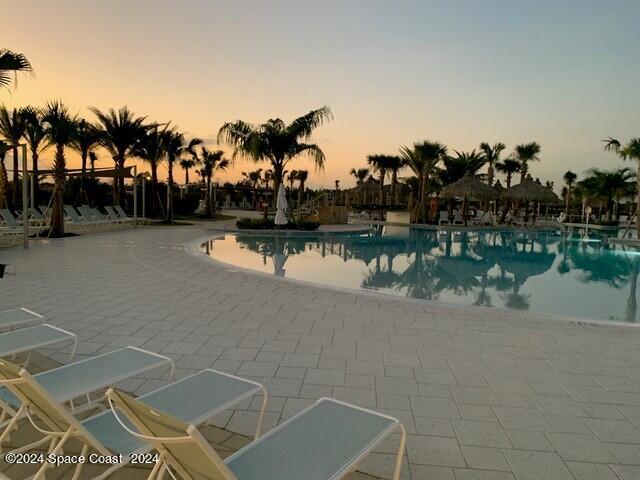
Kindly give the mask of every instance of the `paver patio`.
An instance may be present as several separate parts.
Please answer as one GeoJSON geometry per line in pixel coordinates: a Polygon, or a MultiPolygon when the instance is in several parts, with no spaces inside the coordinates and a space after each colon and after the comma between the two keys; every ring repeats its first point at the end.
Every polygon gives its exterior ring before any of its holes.
{"type": "MultiPolygon", "coordinates": [[[[212,234],[213,223],[190,227],[157,227],[38,242],[27,252],[20,249],[0,250],[0,263],[9,264],[12,275],[0,280],[0,307],[5,308],[24,306],[46,315],[48,322],[79,333],[78,357],[93,355],[124,345],[136,345],[169,355],[176,360],[178,377],[209,366],[264,382],[271,395],[264,428],[271,428],[321,396],[331,396],[399,417],[409,434],[403,479],[640,479],[640,329],[562,321],[526,313],[476,307],[463,307],[333,290],[262,277],[212,263],[186,253],[184,243],[212,234]]],[[[215,420],[218,425],[241,434],[251,434],[260,405],[255,399],[215,420]]],[[[398,438],[392,438],[364,463],[362,470],[388,479],[398,438]]],[[[139,395],[163,383],[156,373],[127,382],[121,386],[139,395]]],[[[56,360],[66,361],[64,350],[47,352],[56,360]]]]}

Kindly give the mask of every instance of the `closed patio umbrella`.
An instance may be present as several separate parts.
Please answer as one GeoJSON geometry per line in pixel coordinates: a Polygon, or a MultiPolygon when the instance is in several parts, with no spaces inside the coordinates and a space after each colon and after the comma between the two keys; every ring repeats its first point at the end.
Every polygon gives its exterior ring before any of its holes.
{"type": "Polygon", "coordinates": [[[286,213],[288,206],[285,189],[283,184],[280,184],[277,199],[276,208],[275,225],[287,225],[288,221],[286,213]]]}

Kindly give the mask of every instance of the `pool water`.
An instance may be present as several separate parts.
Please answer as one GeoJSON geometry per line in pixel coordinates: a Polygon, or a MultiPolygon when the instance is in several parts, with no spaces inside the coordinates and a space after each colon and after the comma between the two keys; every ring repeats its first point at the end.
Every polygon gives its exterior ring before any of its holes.
{"type": "Polygon", "coordinates": [[[393,295],[465,305],[475,305],[606,320],[629,322],[638,322],[637,284],[640,267],[640,252],[628,247],[609,245],[600,238],[581,234],[565,234],[555,231],[483,231],[421,230],[395,228],[379,233],[352,235],[306,235],[302,237],[247,234],[228,234],[204,243],[201,248],[204,253],[222,262],[274,275],[332,286],[376,291],[393,295]]]}

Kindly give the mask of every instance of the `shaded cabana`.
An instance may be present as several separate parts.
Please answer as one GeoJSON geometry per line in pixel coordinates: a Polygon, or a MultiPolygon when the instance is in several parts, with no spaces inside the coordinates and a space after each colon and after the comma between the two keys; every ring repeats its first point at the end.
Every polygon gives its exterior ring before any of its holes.
{"type": "Polygon", "coordinates": [[[477,179],[474,175],[465,174],[461,179],[446,186],[440,192],[441,197],[452,200],[456,198],[463,198],[463,213],[467,214],[469,199],[485,200],[486,201],[496,199],[498,196],[497,192],[491,187],[477,179]]]}
{"type": "MultiPolygon", "coordinates": [[[[503,196],[505,199],[517,202],[525,202],[525,206],[530,202],[538,202],[538,208],[540,204],[544,204],[548,205],[553,204],[558,204],[562,203],[559,197],[554,193],[552,189],[533,180],[529,174],[522,182],[512,187],[504,192],[503,196]]],[[[535,221],[536,212],[534,209],[533,216],[535,221]]]]}

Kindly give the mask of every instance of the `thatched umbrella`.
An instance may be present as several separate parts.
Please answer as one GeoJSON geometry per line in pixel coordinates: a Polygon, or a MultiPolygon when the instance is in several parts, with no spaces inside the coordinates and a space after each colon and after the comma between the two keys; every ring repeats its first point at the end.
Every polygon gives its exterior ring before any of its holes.
{"type": "Polygon", "coordinates": [[[534,181],[531,176],[527,176],[522,182],[512,187],[502,195],[509,199],[514,200],[527,201],[525,202],[534,201],[544,203],[553,203],[560,202],[560,200],[554,192],[548,187],[542,185],[534,181]]]}
{"type": "Polygon", "coordinates": [[[497,196],[497,192],[492,188],[479,180],[473,176],[466,174],[463,178],[444,187],[441,191],[441,196],[445,198],[465,198],[488,199],[495,199],[497,196]]]}
{"type": "MultiPolygon", "coordinates": [[[[498,195],[494,189],[469,174],[465,174],[461,179],[446,186],[441,191],[441,196],[448,199],[463,198],[463,213],[467,214],[468,204],[468,199],[471,198],[485,200],[495,199],[498,195]]],[[[450,203],[450,210],[452,208],[450,203]]]]}

